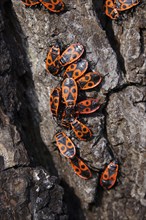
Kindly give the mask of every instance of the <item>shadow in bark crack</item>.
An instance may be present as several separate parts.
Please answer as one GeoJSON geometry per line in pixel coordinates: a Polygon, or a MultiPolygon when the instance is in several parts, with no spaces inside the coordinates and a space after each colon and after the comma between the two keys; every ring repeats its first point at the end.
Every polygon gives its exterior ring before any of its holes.
{"type": "Polygon", "coordinates": [[[123,73],[125,76],[126,72],[124,59],[120,51],[120,45],[116,38],[112,25],[112,20],[107,16],[106,15],[104,11],[104,2],[106,1],[101,1],[97,3],[97,1],[95,0],[93,0],[93,5],[95,12],[97,16],[97,21],[101,27],[105,30],[107,38],[112,48],[116,55],[118,65],[117,68],[120,71],[117,71],[121,74],[123,73]]]}
{"type": "Polygon", "coordinates": [[[85,219],[81,205],[80,200],[75,194],[73,188],[72,188],[62,179],[60,184],[64,189],[64,200],[67,205],[67,208],[69,216],[69,220],[74,220],[76,219],[81,220],[85,219]]]}
{"type": "Polygon", "coordinates": [[[102,206],[102,200],[104,191],[102,187],[101,188],[100,183],[98,183],[96,187],[96,193],[95,191],[94,201],[93,202],[89,204],[89,211],[94,212],[94,208],[95,209],[102,206]]]}
{"type": "Polygon", "coordinates": [[[8,82],[6,86],[8,87],[1,91],[1,101],[3,104],[6,114],[10,116],[11,123],[15,124],[21,135],[21,138],[26,148],[32,166],[40,165],[44,167],[52,173],[50,174],[57,175],[57,171],[55,168],[51,155],[48,150],[41,137],[40,130],[40,124],[41,120],[38,108],[38,100],[34,84],[32,77],[32,71],[31,73],[30,63],[27,56],[27,38],[23,32],[16,15],[14,11],[10,2],[5,4],[5,17],[5,27],[3,31],[3,35],[5,36],[5,41],[10,54],[12,64],[8,74],[8,82]]]}

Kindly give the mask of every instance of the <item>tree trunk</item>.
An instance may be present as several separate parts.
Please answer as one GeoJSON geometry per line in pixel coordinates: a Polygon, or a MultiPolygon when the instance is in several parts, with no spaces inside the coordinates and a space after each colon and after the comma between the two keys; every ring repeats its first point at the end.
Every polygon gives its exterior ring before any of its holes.
{"type": "MultiPolygon", "coordinates": [[[[51,13],[42,6],[30,8],[24,6],[21,1],[12,0],[12,3],[4,0],[0,4],[0,83],[0,162],[1,166],[0,181],[0,208],[2,220],[16,219],[51,220],[55,219],[100,220],[114,220],[118,219],[127,220],[146,220],[146,112],[146,28],[146,6],[142,4],[122,13],[122,21],[113,21],[104,14],[103,1],[87,0],[64,0],[67,9],[59,14],[51,13]],[[89,61],[89,71],[99,71],[103,79],[101,85],[92,90],[87,90],[84,94],[88,97],[100,98],[102,104],[99,110],[91,115],[79,117],[79,120],[93,130],[93,139],[85,142],[77,140],[70,130],[63,130],[70,136],[77,147],[78,153],[91,170],[93,175],[91,179],[85,181],[75,174],[67,159],[61,156],[54,143],[54,136],[56,132],[63,129],[52,116],[49,103],[51,90],[62,83],[63,77],[48,74],[45,68],[45,60],[50,47],[57,42],[61,43],[63,50],[73,43],[79,42],[84,46],[85,50],[83,57],[89,61]],[[103,190],[99,184],[100,174],[113,158],[117,158],[120,167],[116,185],[109,191],[103,190]]],[[[82,93],[79,91],[79,98],[82,93]]]]}

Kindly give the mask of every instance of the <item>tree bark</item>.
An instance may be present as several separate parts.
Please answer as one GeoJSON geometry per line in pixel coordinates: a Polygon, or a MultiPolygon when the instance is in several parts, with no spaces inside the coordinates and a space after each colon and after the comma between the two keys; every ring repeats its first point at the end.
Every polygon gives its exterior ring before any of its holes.
{"type": "Polygon", "coordinates": [[[12,0],[13,3],[2,1],[0,11],[0,46],[1,50],[0,73],[0,159],[1,166],[0,189],[0,207],[2,220],[15,219],[32,219],[36,220],[49,219],[67,219],[114,220],[118,219],[127,220],[139,220],[146,219],[146,134],[146,59],[146,6],[141,4],[130,10],[122,12],[122,21],[112,21],[104,14],[103,2],[87,0],[64,1],[67,9],[59,14],[51,13],[42,6],[31,8],[25,7],[21,1],[12,0]],[[52,116],[49,104],[50,91],[62,82],[62,76],[56,77],[46,72],[45,61],[49,49],[57,41],[61,42],[63,50],[73,43],[79,42],[84,45],[85,51],[83,57],[89,61],[89,71],[99,71],[103,78],[101,85],[93,90],[85,92],[87,97],[100,97],[103,103],[98,111],[88,116],[79,118],[92,129],[94,136],[92,140],[85,142],[77,140],[70,131],[65,131],[71,137],[78,149],[79,154],[92,171],[94,177],[85,181],[75,174],[66,158],[60,155],[53,142],[55,133],[62,128],[57,123],[52,116]],[[110,191],[104,191],[99,184],[100,174],[113,157],[118,159],[120,169],[116,185],[110,191]]]}

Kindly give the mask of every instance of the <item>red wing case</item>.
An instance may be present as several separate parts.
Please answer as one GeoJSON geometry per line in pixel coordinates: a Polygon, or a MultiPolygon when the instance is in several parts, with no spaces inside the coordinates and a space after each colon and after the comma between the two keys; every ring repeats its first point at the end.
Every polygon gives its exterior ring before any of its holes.
{"type": "Polygon", "coordinates": [[[60,57],[60,50],[59,46],[52,46],[48,53],[46,61],[46,70],[50,73],[54,75],[57,75],[60,69],[59,59],[60,57]]]}
{"type": "Polygon", "coordinates": [[[92,177],[92,174],[90,170],[87,166],[81,159],[76,156],[72,159],[70,159],[70,163],[75,173],[80,177],[87,180],[88,179],[92,177]]]}
{"type": "Polygon", "coordinates": [[[67,78],[63,81],[62,86],[62,96],[66,105],[66,107],[74,107],[76,103],[78,92],[77,84],[76,83],[74,79],[70,78],[67,78]]]}
{"type": "Polygon", "coordinates": [[[85,125],[76,119],[74,119],[70,124],[72,128],[72,129],[74,132],[76,136],[79,140],[87,141],[87,140],[91,139],[91,138],[93,135],[91,130],[85,125]]]}
{"type": "Polygon", "coordinates": [[[53,116],[57,117],[58,116],[59,104],[60,104],[61,90],[59,87],[57,87],[51,92],[50,97],[50,105],[51,111],[53,115],[53,116]]]}
{"type": "Polygon", "coordinates": [[[62,155],[68,158],[70,158],[74,157],[76,153],[76,149],[75,146],[69,137],[63,132],[60,132],[55,135],[56,143],[57,146],[59,150],[62,155]]]}
{"type": "Polygon", "coordinates": [[[76,108],[77,106],[77,113],[82,114],[88,114],[92,113],[96,111],[100,108],[99,99],[95,99],[91,98],[91,99],[84,100],[78,103],[77,102],[76,108]]]}
{"type": "Polygon", "coordinates": [[[105,3],[104,8],[105,6],[105,14],[109,17],[114,20],[118,18],[119,17],[119,13],[117,9],[115,3],[114,5],[113,0],[106,0],[105,3]]]}
{"type": "Polygon", "coordinates": [[[88,63],[85,59],[81,59],[75,63],[70,64],[67,68],[64,74],[65,77],[69,77],[74,79],[75,80],[81,77],[86,71],[88,67],[88,63]]]}
{"type": "Polygon", "coordinates": [[[58,13],[63,11],[65,6],[62,0],[40,0],[40,1],[45,7],[46,8],[50,11],[53,12],[58,13]]]}
{"type": "Polygon", "coordinates": [[[73,44],[68,47],[63,53],[60,57],[60,63],[63,67],[64,66],[68,65],[74,62],[80,58],[84,51],[84,47],[79,43],[75,43],[77,44],[73,44]]]}
{"type": "Polygon", "coordinates": [[[111,162],[110,163],[103,172],[100,179],[100,185],[105,189],[109,189],[113,187],[116,182],[118,173],[118,162],[115,160],[111,162]]]}
{"type": "Polygon", "coordinates": [[[85,90],[94,88],[95,87],[100,84],[101,80],[102,80],[101,75],[97,72],[90,72],[88,73],[87,73],[79,79],[77,80],[77,84],[78,84],[81,90],[85,90]]]}
{"type": "Polygon", "coordinates": [[[33,6],[41,3],[40,2],[39,0],[21,0],[23,4],[25,4],[27,6],[33,6]]]}
{"type": "Polygon", "coordinates": [[[129,9],[139,4],[141,2],[138,0],[114,0],[114,2],[118,11],[124,11],[129,9]]]}

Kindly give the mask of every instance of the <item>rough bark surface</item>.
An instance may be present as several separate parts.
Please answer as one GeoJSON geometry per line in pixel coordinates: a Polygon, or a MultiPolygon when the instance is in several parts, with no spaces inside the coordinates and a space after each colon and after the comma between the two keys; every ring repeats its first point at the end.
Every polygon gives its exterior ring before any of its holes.
{"type": "Polygon", "coordinates": [[[114,22],[107,18],[103,11],[103,2],[88,0],[64,0],[67,10],[59,15],[48,12],[43,6],[31,8],[26,8],[21,1],[12,0],[12,4],[7,2],[0,5],[0,60],[0,162],[1,166],[0,189],[0,207],[2,220],[15,219],[32,219],[37,220],[52,219],[100,219],[113,220],[117,219],[128,220],[139,220],[146,219],[146,127],[146,8],[145,4],[137,6],[134,11],[130,10],[124,13],[122,22],[114,22]],[[77,146],[80,156],[93,171],[93,178],[86,181],[78,177],[74,172],[66,159],[62,157],[56,149],[53,140],[54,135],[60,128],[50,113],[49,102],[50,91],[62,81],[62,77],[55,77],[45,71],[45,59],[50,46],[54,44],[58,40],[62,42],[64,48],[73,43],[79,42],[83,44],[86,50],[84,57],[90,62],[90,69],[101,72],[103,79],[101,86],[89,92],[86,92],[86,96],[95,98],[99,96],[105,101],[100,110],[88,117],[80,117],[91,128],[95,137],[90,141],[85,142],[76,140],[69,131],[65,131],[70,135],[77,146]],[[99,185],[99,174],[112,159],[114,155],[117,158],[120,166],[120,170],[116,186],[109,191],[104,191],[99,185]]]}

